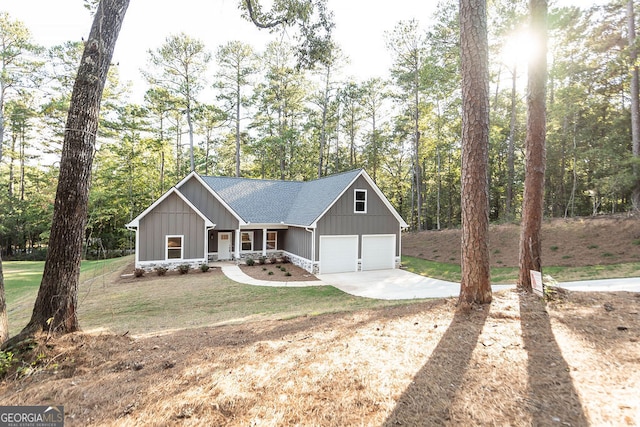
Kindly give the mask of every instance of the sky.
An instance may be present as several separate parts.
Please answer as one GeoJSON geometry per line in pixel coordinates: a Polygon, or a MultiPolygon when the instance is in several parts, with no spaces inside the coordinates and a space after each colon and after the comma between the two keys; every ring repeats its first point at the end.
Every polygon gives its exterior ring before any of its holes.
{"type": "MultiPolygon", "coordinates": [[[[139,88],[140,70],[147,66],[148,50],[154,50],[161,46],[169,35],[184,32],[190,36],[202,40],[210,51],[215,52],[218,46],[232,40],[242,40],[261,50],[267,42],[275,38],[265,30],[260,30],[240,17],[237,0],[131,0],[115,50],[113,62],[118,63],[122,80],[134,81],[134,96],[140,97],[144,88],[139,88]]],[[[437,0],[328,0],[329,8],[333,11],[335,23],[334,38],[350,59],[350,63],[345,70],[345,74],[355,76],[360,80],[385,75],[390,65],[390,56],[385,48],[384,33],[392,30],[398,21],[415,18],[421,22],[428,22],[436,7],[437,0]]],[[[30,30],[36,43],[49,47],[71,40],[80,40],[88,35],[92,20],[88,10],[84,8],[82,0],[0,0],[0,11],[7,11],[12,18],[22,21],[30,30]]],[[[592,3],[601,3],[606,0],[555,0],[554,4],[587,6],[592,3]]]]}

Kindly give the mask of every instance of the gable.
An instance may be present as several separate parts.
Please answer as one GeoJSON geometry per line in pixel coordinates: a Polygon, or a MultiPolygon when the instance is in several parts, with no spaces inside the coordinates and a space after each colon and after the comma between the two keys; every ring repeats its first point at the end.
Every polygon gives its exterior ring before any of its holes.
{"type": "Polygon", "coordinates": [[[198,176],[194,174],[187,179],[178,184],[180,192],[208,218],[220,229],[237,229],[240,223],[244,221],[222,200],[206,186],[198,176]]]}
{"type": "Polygon", "coordinates": [[[315,226],[328,215],[331,216],[350,217],[354,220],[361,220],[365,218],[370,221],[375,217],[385,217],[393,223],[396,227],[407,228],[408,225],[387,199],[379,188],[364,170],[360,170],[358,175],[355,178],[348,186],[344,187],[339,196],[327,208],[314,223],[315,226]],[[367,190],[367,209],[366,213],[354,213],[355,189],[367,190]]]}
{"type": "Polygon", "coordinates": [[[124,226],[128,228],[137,228],[142,220],[151,213],[167,199],[172,196],[178,197],[190,210],[201,218],[204,222],[205,226],[209,227],[213,227],[214,225],[205,215],[182,194],[174,187],[163,194],[158,200],[157,200],[129,223],[124,226]]]}

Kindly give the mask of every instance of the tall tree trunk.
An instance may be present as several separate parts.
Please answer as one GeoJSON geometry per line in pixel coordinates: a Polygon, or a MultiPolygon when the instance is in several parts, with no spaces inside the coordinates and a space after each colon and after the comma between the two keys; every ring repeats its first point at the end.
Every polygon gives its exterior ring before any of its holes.
{"type": "Polygon", "coordinates": [[[539,48],[535,58],[531,58],[528,71],[527,122],[525,180],[519,253],[519,287],[530,291],[532,287],[530,275],[530,270],[542,272],[541,251],[541,236],[544,196],[544,182],[546,158],[545,140],[546,136],[546,112],[547,54],[547,0],[530,0],[529,4],[530,14],[530,30],[539,43],[539,48]]]}
{"type": "Polygon", "coordinates": [[[514,163],[515,153],[515,146],[514,142],[516,129],[516,112],[517,90],[517,66],[514,65],[513,70],[511,99],[510,126],[508,146],[507,161],[508,173],[506,195],[506,204],[505,208],[507,221],[511,221],[513,218],[513,182],[515,178],[515,167],[514,163]]]}
{"type": "Polygon", "coordinates": [[[77,314],[77,296],[82,246],[87,216],[89,187],[102,94],[116,41],[130,0],[100,0],[78,71],[72,94],[66,126],[60,164],[60,171],[55,201],[49,247],[41,284],[30,321],[20,334],[28,334],[40,331],[67,333],[79,330],[77,314]]]}
{"type": "Polygon", "coordinates": [[[238,69],[236,92],[236,119],[235,128],[236,132],[235,139],[235,173],[236,177],[240,177],[240,170],[241,162],[240,158],[241,146],[240,148],[241,142],[240,127],[241,97],[240,76],[240,70],[238,69]]]}
{"type": "MultiPolygon", "coordinates": [[[[627,7],[628,33],[629,52],[631,68],[631,91],[630,95],[631,101],[631,117],[632,139],[632,153],[634,158],[640,158],[640,124],[639,79],[639,68],[637,64],[638,55],[636,44],[635,17],[633,0],[628,0],[627,7]]],[[[640,210],[640,173],[638,165],[634,163],[633,172],[635,180],[635,184],[632,195],[632,203],[635,210],[640,210]]]]}
{"type": "Polygon", "coordinates": [[[0,346],[7,340],[9,336],[8,327],[8,322],[6,306],[5,292],[3,271],[2,264],[2,260],[1,247],[0,250],[0,346]]]}
{"type": "Polygon", "coordinates": [[[461,63],[462,85],[462,186],[461,190],[462,224],[462,278],[459,300],[463,303],[490,303],[492,299],[490,279],[488,239],[489,213],[488,179],[489,107],[489,86],[486,0],[460,0],[461,63]]]}

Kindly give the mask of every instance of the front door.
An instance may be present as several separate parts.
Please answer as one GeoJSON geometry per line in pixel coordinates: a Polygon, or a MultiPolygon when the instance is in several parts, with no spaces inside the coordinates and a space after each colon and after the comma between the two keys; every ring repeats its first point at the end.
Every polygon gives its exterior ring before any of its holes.
{"type": "Polygon", "coordinates": [[[232,232],[218,232],[218,260],[227,260],[231,259],[231,238],[232,232]]]}

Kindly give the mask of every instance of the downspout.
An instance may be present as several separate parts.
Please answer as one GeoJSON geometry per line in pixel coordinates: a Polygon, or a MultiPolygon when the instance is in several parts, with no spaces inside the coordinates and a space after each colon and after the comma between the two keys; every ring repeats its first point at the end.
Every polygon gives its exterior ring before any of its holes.
{"type": "Polygon", "coordinates": [[[312,235],[311,253],[311,257],[312,265],[316,263],[315,255],[316,251],[315,230],[317,229],[313,228],[305,227],[305,231],[310,232],[312,235]]]}

